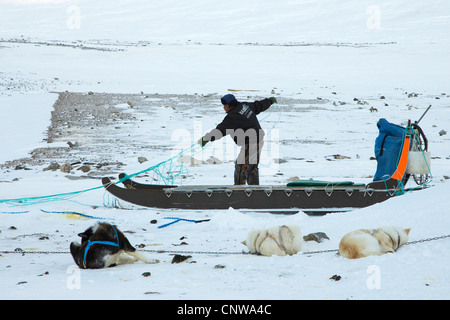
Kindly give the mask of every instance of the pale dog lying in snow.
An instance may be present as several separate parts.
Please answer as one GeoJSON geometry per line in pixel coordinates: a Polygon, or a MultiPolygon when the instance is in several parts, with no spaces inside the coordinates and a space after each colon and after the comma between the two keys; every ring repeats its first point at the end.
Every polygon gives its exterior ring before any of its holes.
{"type": "Polygon", "coordinates": [[[301,232],[300,227],[293,225],[284,225],[282,226],[271,227],[267,229],[255,230],[250,231],[247,236],[247,239],[242,243],[247,246],[251,253],[258,253],[265,256],[269,256],[276,255],[281,256],[297,254],[301,249],[304,241],[301,232]]]}
{"type": "MultiPolygon", "coordinates": [[[[376,229],[360,229],[346,234],[341,240],[339,246],[339,254],[350,259],[355,259],[365,257],[372,255],[380,255],[391,252],[395,252],[408,241],[410,229],[406,229],[396,226],[383,226],[376,229]]],[[[250,252],[268,256],[276,255],[281,256],[297,254],[302,248],[304,241],[300,227],[293,225],[284,225],[263,229],[253,230],[248,233],[246,240],[242,243],[247,246],[250,252]]]]}
{"type": "Polygon", "coordinates": [[[395,226],[383,226],[376,229],[360,229],[346,234],[341,240],[339,246],[339,254],[350,259],[355,259],[365,257],[372,255],[381,255],[390,252],[394,252],[408,241],[408,236],[411,229],[405,229],[395,226]]]}

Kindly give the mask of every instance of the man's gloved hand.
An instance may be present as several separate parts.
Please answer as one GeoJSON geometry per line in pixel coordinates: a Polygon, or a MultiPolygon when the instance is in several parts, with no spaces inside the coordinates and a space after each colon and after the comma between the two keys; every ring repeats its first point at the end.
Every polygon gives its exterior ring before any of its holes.
{"type": "Polygon", "coordinates": [[[203,137],[199,139],[197,143],[203,147],[209,142],[207,140],[206,142],[203,138],[203,137]]]}
{"type": "Polygon", "coordinates": [[[274,97],[270,97],[269,100],[271,100],[272,104],[273,104],[277,103],[277,99],[274,97]]]}

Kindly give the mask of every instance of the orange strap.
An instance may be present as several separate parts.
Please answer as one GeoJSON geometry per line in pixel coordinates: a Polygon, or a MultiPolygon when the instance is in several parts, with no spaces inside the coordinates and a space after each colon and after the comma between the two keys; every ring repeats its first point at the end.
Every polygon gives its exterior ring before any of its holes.
{"type": "Polygon", "coordinates": [[[411,136],[407,135],[404,140],[401,155],[398,163],[396,171],[394,173],[391,178],[397,180],[402,180],[406,170],[406,167],[408,158],[410,141],[410,137],[411,136]]]}

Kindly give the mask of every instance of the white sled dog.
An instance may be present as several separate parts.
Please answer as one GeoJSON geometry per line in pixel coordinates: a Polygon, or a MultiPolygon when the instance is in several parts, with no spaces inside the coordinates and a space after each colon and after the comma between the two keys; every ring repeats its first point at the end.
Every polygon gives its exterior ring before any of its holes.
{"type": "Polygon", "coordinates": [[[91,268],[95,269],[99,268],[110,267],[121,264],[133,263],[139,260],[145,263],[158,263],[158,260],[148,259],[136,250],[122,232],[114,225],[107,223],[99,223],[78,234],[81,238],[81,244],[74,242],[71,243],[70,248],[71,253],[76,264],[81,268],[91,268]]]}
{"type": "Polygon", "coordinates": [[[278,255],[279,256],[292,255],[298,253],[301,249],[304,241],[301,232],[300,227],[293,225],[283,225],[260,230],[253,230],[248,233],[246,240],[242,242],[245,246],[246,245],[251,253],[257,253],[266,256],[278,255]]]}
{"type": "Polygon", "coordinates": [[[383,226],[376,229],[360,229],[346,234],[341,240],[339,246],[339,254],[350,259],[356,259],[373,255],[381,255],[387,253],[392,253],[396,251],[408,241],[410,229],[406,229],[396,226],[383,226]]]}

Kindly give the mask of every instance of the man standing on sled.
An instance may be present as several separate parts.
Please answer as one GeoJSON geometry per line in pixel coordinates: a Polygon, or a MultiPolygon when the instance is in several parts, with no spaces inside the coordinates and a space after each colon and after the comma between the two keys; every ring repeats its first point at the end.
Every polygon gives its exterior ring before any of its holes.
{"type": "Polygon", "coordinates": [[[260,113],[268,109],[272,104],[277,103],[276,98],[272,97],[257,101],[251,102],[238,102],[233,94],[227,94],[220,99],[227,114],[221,123],[215,128],[201,138],[198,142],[203,148],[208,142],[218,140],[229,134],[237,145],[242,147],[235,162],[234,185],[242,185],[247,183],[249,185],[259,185],[259,177],[258,166],[260,159],[260,155],[264,142],[264,133],[256,116],[260,113]]]}

